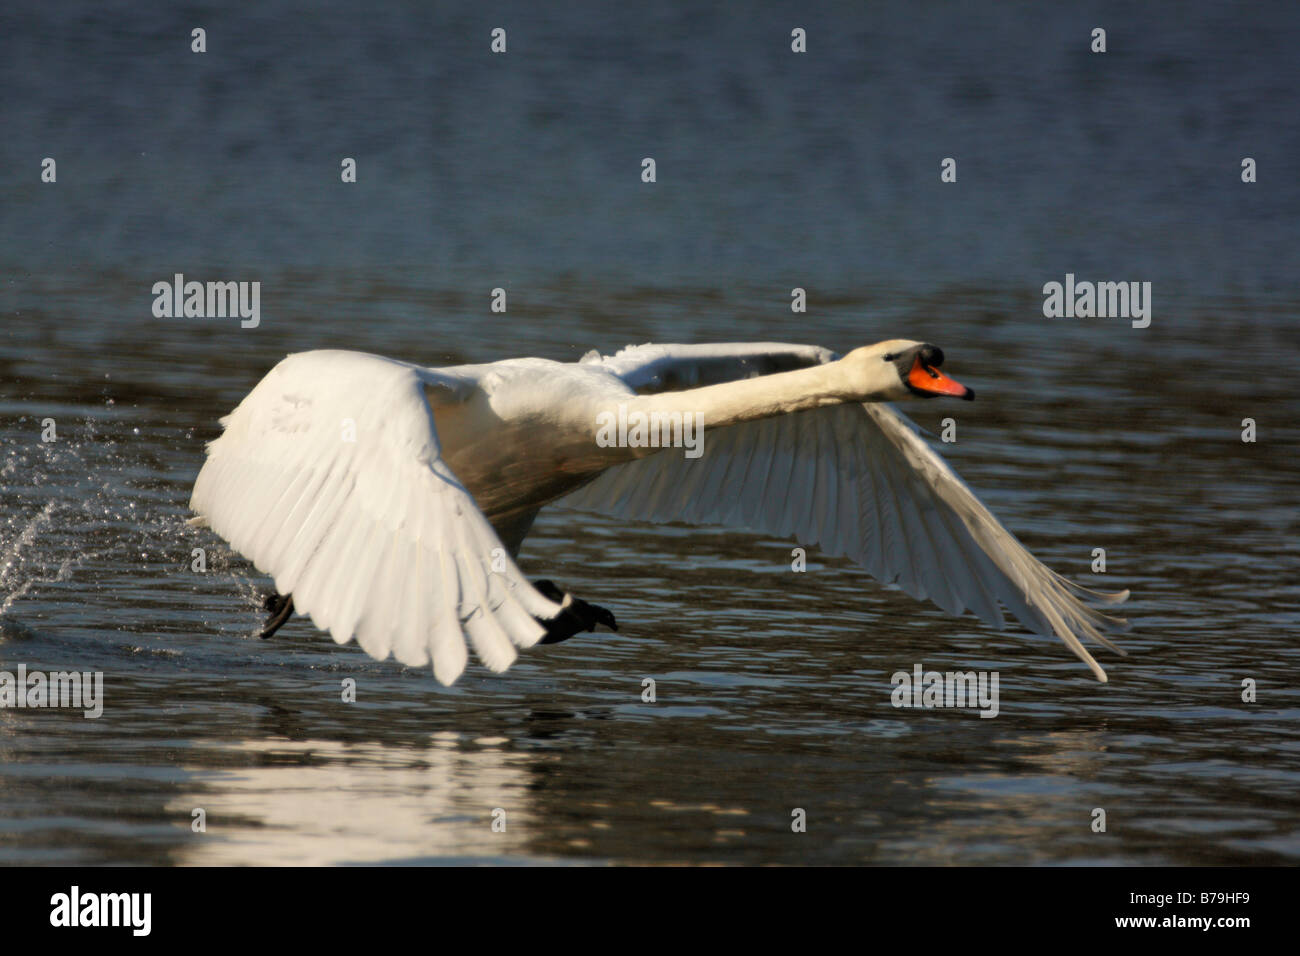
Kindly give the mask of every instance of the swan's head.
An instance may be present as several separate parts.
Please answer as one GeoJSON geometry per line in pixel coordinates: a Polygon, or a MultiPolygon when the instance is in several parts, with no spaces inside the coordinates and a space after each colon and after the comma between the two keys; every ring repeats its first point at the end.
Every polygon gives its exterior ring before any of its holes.
{"type": "Polygon", "coordinates": [[[932,344],[903,340],[889,340],[851,351],[843,358],[865,396],[879,400],[893,401],[912,398],[930,398],[944,396],[973,400],[975,392],[938,371],[944,360],[943,351],[932,344]]]}

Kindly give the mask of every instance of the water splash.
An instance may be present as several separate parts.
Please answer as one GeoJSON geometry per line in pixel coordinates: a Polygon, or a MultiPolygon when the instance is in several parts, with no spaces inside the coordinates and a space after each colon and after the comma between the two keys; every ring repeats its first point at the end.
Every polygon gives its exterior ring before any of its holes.
{"type": "MultiPolygon", "coordinates": [[[[36,585],[49,582],[66,580],[74,563],[68,559],[60,561],[57,569],[51,576],[47,571],[39,553],[33,556],[28,552],[40,532],[49,525],[58,503],[51,501],[46,503],[39,513],[24,525],[17,534],[0,540],[0,594],[5,595],[0,605],[0,618],[4,615],[13,604],[36,585]]],[[[16,520],[12,516],[7,523],[12,526],[16,520]]]]}
{"type": "MultiPolygon", "coordinates": [[[[0,507],[6,517],[0,524],[0,618],[24,598],[32,601],[46,584],[92,591],[98,596],[110,596],[121,589],[104,583],[126,569],[157,571],[182,565],[195,535],[184,524],[185,481],[157,455],[157,444],[139,442],[140,429],[115,419],[115,409],[103,418],[86,417],[52,442],[33,438],[31,416],[17,418],[0,436],[0,507]]],[[[167,435],[173,448],[184,447],[174,434],[167,435]]]]}

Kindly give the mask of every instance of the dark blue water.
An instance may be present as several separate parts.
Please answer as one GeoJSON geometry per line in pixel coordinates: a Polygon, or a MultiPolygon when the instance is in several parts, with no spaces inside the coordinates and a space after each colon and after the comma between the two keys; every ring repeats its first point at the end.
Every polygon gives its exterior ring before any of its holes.
{"type": "Polygon", "coordinates": [[[687,275],[714,286],[744,280],[860,291],[882,281],[1042,281],[1068,271],[1161,281],[1193,294],[1293,287],[1300,186],[1293,170],[1300,143],[1297,90],[1300,19],[1292,4],[1097,4],[1073,13],[1045,4],[769,4],[742,11],[692,9],[698,5],[453,5],[332,3],[310,16],[290,4],[194,7],[60,3],[7,7],[0,34],[5,130],[0,152],[5,190],[6,261],[55,272],[85,264],[152,271],[405,266],[450,286],[607,277],[632,285],[674,284],[687,275]],[[42,157],[58,160],[58,188],[38,182],[42,157]],[[656,158],[659,181],[650,189],[639,180],[643,157],[656,158]],[[358,160],[358,182],[345,188],[339,174],[343,156],[358,160]],[[808,53],[790,53],[792,26],[808,30],[808,53]],[[1107,28],[1107,53],[1090,53],[1090,30],[1107,28]],[[189,32],[207,29],[208,53],[190,53],[189,32]],[[492,55],[489,33],[505,27],[509,52],[492,55]],[[1257,160],[1258,183],[1240,183],[1240,160],[1257,160]],[[957,159],[957,183],[940,183],[942,158],[957,159]]]}
{"type": "Polygon", "coordinates": [[[423,4],[164,8],[66,3],[0,11],[0,668],[103,670],[105,715],[0,709],[0,862],[260,863],[437,860],[798,863],[1279,863],[1299,858],[1300,734],[1296,363],[1300,19],[1291,5],[1094,5],[1084,12],[1037,4],[805,4],[707,12],[681,5],[440,8],[423,4]],[[341,346],[438,364],[528,355],[567,359],[640,341],[798,341],[844,349],[896,335],[936,342],[981,398],[970,406],[909,409],[927,429],[955,414],[960,440],[941,449],[1012,531],[1051,566],[1090,585],[1132,588],[1129,658],[1102,657],[1112,682],[1100,687],[1057,642],[950,617],[813,551],[807,575],[789,572],[790,542],[726,530],[626,525],[559,512],[544,514],[523,552],[523,566],[615,611],[624,630],[532,651],[501,677],[473,665],[454,689],[293,623],[273,642],[256,641],[258,574],[185,520],[190,487],[218,421],[285,352],[341,346]],[[893,709],[889,675],[914,665],[1000,671],[1001,715],[893,709]],[[262,282],[261,322],[153,318],[151,285],[180,272],[190,278],[262,282]],[[1152,282],[1153,321],[1044,318],[1042,285],[1065,277],[1152,282]],[[792,287],[808,289],[809,313],[790,313],[792,287]],[[509,53],[491,55],[489,32],[506,27],[509,53]],[[508,289],[508,313],[489,312],[490,289],[508,289]],[[1089,573],[1093,548],[1108,550],[1106,578],[1089,573]],[[189,570],[194,547],[214,554],[206,574],[189,570]],[[792,27],[808,30],[808,54],[790,53],[792,27]],[[1108,53],[1088,52],[1094,26],[1107,28],[1108,53]],[[190,29],[206,28],[208,53],[190,53],[190,29]],[[808,811],[808,833],[790,833],[792,808],[808,811]],[[358,182],[339,182],[342,158],[357,159],[358,182]],[[957,183],[939,182],[944,157],[957,159],[957,183]],[[345,677],[358,680],[358,703],[339,701],[345,677]],[[1256,159],[1258,182],[1241,182],[1241,158],[1256,159]],[[57,159],[57,183],[39,181],[45,156],[57,159]],[[656,158],[657,183],[640,181],[642,158],[656,158]],[[658,681],[657,703],[641,702],[643,678],[658,681]],[[1089,828],[1097,807],[1108,810],[1107,833],[1089,828]],[[1256,443],[1240,441],[1245,417],[1258,424],[1256,443]],[[40,441],[44,419],[57,421],[58,441],[40,441]]]}

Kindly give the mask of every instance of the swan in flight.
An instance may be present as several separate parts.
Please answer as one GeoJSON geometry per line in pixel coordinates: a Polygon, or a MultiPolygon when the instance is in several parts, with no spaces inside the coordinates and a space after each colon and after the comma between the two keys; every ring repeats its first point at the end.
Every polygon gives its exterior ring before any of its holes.
{"type": "Polygon", "coordinates": [[[1121,653],[1101,632],[1127,623],[1081,601],[1121,602],[1129,595],[1085,590],[1042,565],[1005,529],[890,401],[914,398],[973,399],[973,392],[940,372],[944,354],[931,344],[892,339],[840,355],[819,347],[778,344],[643,345],[566,364],[534,357],[437,369],[349,351],[310,351],[285,357],[223,421],[192,490],[193,524],[209,526],[275,582],[266,637],[296,611],[344,644],[354,638],[370,656],[431,667],[442,684],[454,683],[466,666],[469,646],[491,671],[505,671],[521,649],[615,623],[612,614],[545,581],[529,582],[513,560],[540,509],[550,503],[634,520],[729,525],[787,537],[854,560],[872,576],[958,615],[968,608],[990,625],[1003,626],[1002,606],[1031,631],[1060,638],[1104,682],[1107,675],[1080,641],[1084,636],[1121,653]]]}

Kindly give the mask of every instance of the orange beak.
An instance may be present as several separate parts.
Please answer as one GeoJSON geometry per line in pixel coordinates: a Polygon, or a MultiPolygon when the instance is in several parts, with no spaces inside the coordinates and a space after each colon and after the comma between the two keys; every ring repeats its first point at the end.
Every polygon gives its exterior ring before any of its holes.
{"type": "Polygon", "coordinates": [[[909,385],[916,391],[928,396],[946,395],[968,400],[974,400],[974,392],[930,366],[924,365],[919,356],[915,360],[907,380],[909,385]]]}

